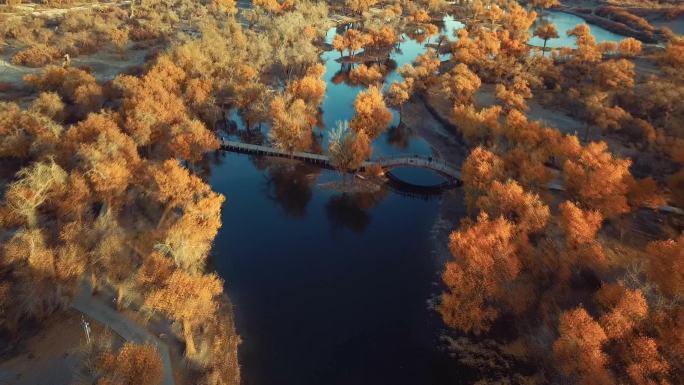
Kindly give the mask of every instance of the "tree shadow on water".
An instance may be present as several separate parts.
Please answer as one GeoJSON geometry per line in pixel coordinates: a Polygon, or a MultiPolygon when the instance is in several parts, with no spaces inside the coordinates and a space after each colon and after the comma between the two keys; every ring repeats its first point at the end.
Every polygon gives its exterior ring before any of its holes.
{"type": "Polygon", "coordinates": [[[318,177],[321,171],[320,168],[302,162],[285,159],[278,159],[262,157],[252,157],[258,169],[265,170],[265,183],[266,195],[280,206],[287,215],[294,218],[301,218],[306,216],[306,209],[313,195],[311,187],[318,177]]]}
{"type": "Polygon", "coordinates": [[[370,210],[383,200],[387,193],[387,189],[383,187],[379,190],[374,192],[343,193],[332,196],[327,202],[325,207],[327,216],[331,224],[332,231],[334,232],[340,228],[347,228],[357,234],[362,234],[371,222],[370,210]]]}

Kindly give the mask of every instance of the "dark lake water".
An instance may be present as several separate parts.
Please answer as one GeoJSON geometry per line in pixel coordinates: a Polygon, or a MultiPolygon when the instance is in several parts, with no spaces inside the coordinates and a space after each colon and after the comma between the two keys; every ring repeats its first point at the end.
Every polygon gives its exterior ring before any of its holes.
{"type": "MultiPolygon", "coordinates": [[[[439,201],[410,198],[387,190],[371,194],[343,194],[321,187],[323,183],[340,180],[336,173],[304,164],[224,153],[215,159],[209,180],[214,190],[227,196],[222,215],[223,222],[212,251],[214,267],[226,282],[227,291],[234,304],[237,329],[243,340],[239,351],[244,385],[310,385],[359,384],[428,385],[470,383],[467,372],[442,349],[440,338],[443,328],[440,318],[428,305],[429,300],[440,293],[439,278],[446,257],[433,254],[432,229],[438,214],[439,201]]],[[[322,106],[324,124],[329,128],[353,116],[353,101],[363,88],[339,82],[340,63],[336,62],[337,51],[322,54],[326,67],[327,94],[322,106]]],[[[399,154],[430,154],[430,147],[424,140],[401,129],[392,128],[374,142],[374,154],[379,156],[399,154]]],[[[416,41],[406,41],[390,56],[396,67],[412,62],[426,48],[416,41]]],[[[395,170],[398,176],[419,184],[439,182],[439,177],[422,170],[395,170]]],[[[462,24],[447,17],[443,28],[449,33],[462,24]]],[[[388,76],[386,84],[401,77],[394,72],[388,76]]],[[[323,130],[322,147],[326,144],[327,131],[323,130]]],[[[330,41],[336,32],[332,29],[327,36],[330,41]]],[[[395,111],[395,126],[399,118],[395,111]]]]}

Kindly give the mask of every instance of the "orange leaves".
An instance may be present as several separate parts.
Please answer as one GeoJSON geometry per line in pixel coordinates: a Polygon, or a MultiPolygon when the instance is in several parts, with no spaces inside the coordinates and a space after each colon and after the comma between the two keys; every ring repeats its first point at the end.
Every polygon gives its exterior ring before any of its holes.
{"type": "Polygon", "coordinates": [[[566,250],[564,256],[563,264],[567,266],[573,265],[578,258],[583,263],[598,269],[604,268],[606,264],[605,256],[600,243],[596,241],[595,237],[602,224],[603,216],[597,211],[586,211],[581,209],[571,202],[567,201],[559,205],[559,225],[565,238],[566,250]]]}
{"type": "Polygon", "coordinates": [[[497,106],[493,106],[488,108],[484,108],[478,111],[471,103],[467,105],[456,105],[453,110],[454,118],[457,123],[460,133],[468,140],[474,142],[483,142],[495,138],[499,133],[501,128],[498,120],[503,108],[497,106]]]}
{"type": "Polygon", "coordinates": [[[337,129],[331,133],[329,148],[331,159],[336,168],[342,171],[352,171],[356,170],[361,166],[363,162],[370,158],[372,151],[371,140],[365,132],[366,131],[355,132],[348,129],[346,122],[338,125],[337,129]]]}
{"type": "Polygon", "coordinates": [[[350,123],[350,127],[356,132],[365,131],[371,140],[377,138],[388,126],[391,122],[393,117],[386,105],[382,94],[379,87],[372,86],[366,90],[359,93],[354,103],[355,111],[355,115],[350,123]]]}
{"type": "Polygon", "coordinates": [[[560,317],[559,330],[560,335],[553,345],[554,357],[560,369],[566,374],[578,376],[581,383],[591,385],[607,385],[613,383],[612,377],[606,368],[608,358],[601,348],[607,337],[603,329],[583,308],[579,307],[574,310],[563,312],[560,317]]]}
{"type": "Polygon", "coordinates": [[[547,40],[552,39],[558,38],[559,36],[558,32],[555,25],[551,23],[545,23],[536,28],[534,32],[534,36],[536,36],[542,39],[546,45],[547,40]]]}
{"type": "Polygon", "coordinates": [[[394,46],[398,40],[398,38],[394,29],[388,26],[384,26],[378,29],[376,28],[369,28],[367,32],[369,41],[368,40],[368,45],[377,48],[390,48],[394,46]]]}
{"type": "Polygon", "coordinates": [[[122,113],[125,121],[124,129],[136,142],[140,146],[148,145],[161,139],[171,126],[186,119],[187,111],[181,96],[181,84],[185,79],[185,73],[181,68],[172,63],[168,57],[162,57],[142,79],[124,76],[116,78],[113,84],[123,92],[122,113]]]}
{"type": "Polygon", "coordinates": [[[440,64],[439,58],[434,49],[428,48],[425,53],[417,57],[415,66],[408,64],[404,65],[400,70],[401,75],[405,78],[412,78],[417,89],[426,90],[436,83],[438,79],[437,74],[440,64]]]}
{"type": "Polygon", "coordinates": [[[510,180],[504,183],[495,180],[491,185],[486,194],[478,199],[477,204],[478,208],[486,212],[493,217],[501,216],[517,224],[518,230],[524,233],[538,232],[544,228],[550,215],[549,209],[541,200],[538,195],[526,192],[523,189],[517,182],[510,180]]]}
{"type": "Polygon", "coordinates": [[[671,298],[675,298],[684,295],[684,232],[678,238],[661,241],[656,241],[652,242],[648,245],[647,250],[649,257],[649,262],[647,272],[649,279],[656,283],[660,291],[667,296],[671,298]]]}
{"type": "Polygon", "coordinates": [[[658,60],[661,66],[666,66],[674,68],[681,68],[684,64],[684,39],[678,38],[673,38],[669,40],[665,51],[657,56],[658,60]]]}
{"type": "Polygon", "coordinates": [[[401,83],[393,81],[390,86],[387,93],[387,98],[390,103],[395,106],[402,107],[410,98],[413,92],[413,85],[414,83],[412,78],[407,78],[401,83]]]}
{"type": "Polygon", "coordinates": [[[631,290],[617,284],[605,284],[597,294],[603,305],[608,310],[599,320],[608,338],[619,339],[631,334],[633,330],[648,314],[648,305],[643,295],[640,290],[631,290]]]}
{"type": "Polygon", "coordinates": [[[628,198],[630,206],[637,208],[644,207],[655,209],[666,204],[667,200],[660,190],[656,182],[653,178],[647,177],[649,178],[640,179],[628,178],[629,189],[628,198]]]}
{"type": "Polygon", "coordinates": [[[464,105],[471,104],[475,94],[481,86],[481,80],[476,74],[469,69],[467,65],[460,63],[454,67],[446,74],[441,76],[441,87],[443,92],[447,94],[452,101],[457,105],[464,105]]]}
{"type": "Polygon", "coordinates": [[[174,125],[170,129],[171,138],[168,144],[172,157],[178,157],[193,162],[201,160],[205,153],[218,149],[219,145],[218,141],[215,135],[205,127],[204,123],[198,120],[186,120],[178,124],[174,125]]]}
{"type": "Polygon", "coordinates": [[[312,134],[311,129],[315,121],[304,100],[300,99],[289,101],[283,96],[276,96],[271,103],[271,121],[272,125],[269,134],[276,146],[288,151],[296,151],[309,149],[312,143],[312,134]]]}
{"type": "Polygon", "coordinates": [[[670,383],[667,379],[671,368],[669,364],[661,355],[654,339],[642,335],[631,340],[626,353],[627,368],[626,369],[628,376],[635,385],[641,385],[662,384],[666,385],[670,383]]]}
{"type": "Polygon", "coordinates": [[[597,211],[585,211],[578,207],[570,201],[566,201],[559,205],[560,218],[559,216],[560,225],[565,235],[570,242],[575,245],[579,245],[593,242],[597,233],[601,226],[603,219],[602,215],[597,211]]]}
{"type": "Polygon", "coordinates": [[[609,151],[605,142],[592,142],[583,148],[578,158],[566,160],[563,169],[564,183],[569,193],[574,195],[590,208],[598,210],[606,217],[612,217],[629,211],[626,195],[628,191],[629,168],[631,164],[631,160],[615,159],[609,151]]]}
{"type": "Polygon", "coordinates": [[[634,88],[635,67],[633,62],[625,59],[620,59],[601,62],[597,67],[596,76],[596,82],[607,90],[625,89],[634,88]]]}
{"type": "Polygon", "coordinates": [[[322,64],[318,63],[310,67],[303,78],[294,81],[289,85],[289,90],[294,96],[294,97],[303,99],[305,102],[319,105],[325,95],[326,87],[325,81],[321,78],[325,72],[325,68],[322,64]]]}
{"type": "Polygon", "coordinates": [[[348,50],[350,56],[354,56],[355,52],[362,48],[370,42],[370,37],[362,32],[358,30],[354,29],[348,29],[341,35],[336,35],[333,41],[333,47],[337,50],[341,52],[348,50]]]}
{"type": "Polygon", "coordinates": [[[629,57],[634,57],[640,55],[642,50],[642,42],[634,38],[629,37],[620,41],[618,48],[619,52],[622,56],[629,57]]]}
{"type": "Polygon", "coordinates": [[[375,5],[379,1],[375,0],[345,0],[345,6],[355,13],[360,14],[367,11],[371,6],[375,5]]]}
{"type": "Polygon", "coordinates": [[[349,78],[352,84],[362,84],[369,85],[379,83],[383,80],[384,74],[383,75],[384,70],[383,66],[377,65],[373,65],[367,66],[364,64],[360,64],[360,65],[352,69],[349,74],[349,78]]]}
{"type": "Polygon", "coordinates": [[[149,343],[141,345],[130,342],[126,342],[120,349],[117,355],[107,352],[101,355],[97,363],[97,368],[102,372],[102,376],[98,380],[97,385],[109,384],[132,385],[157,385],[161,384],[164,369],[162,363],[161,357],[155,346],[149,343]]]}
{"type": "Polygon", "coordinates": [[[486,331],[498,313],[486,303],[497,299],[505,283],[509,282],[517,276],[521,267],[513,240],[515,225],[501,217],[490,221],[487,214],[482,213],[475,223],[462,230],[452,233],[450,237],[449,248],[456,260],[448,263],[442,278],[450,291],[442,295],[442,302],[439,309],[446,323],[453,327],[466,331],[486,331]]]}
{"type": "Polygon", "coordinates": [[[479,196],[487,191],[494,180],[502,180],[505,174],[503,161],[495,154],[481,147],[476,147],[470,154],[463,164],[461,171],[463,181],[466,192],[466,201],[469,207],[474,207],[479,196]]]}
{"type": "Polygon", "coordinates": [[[181,321],[189,321],[193,324],[205,322],[214,316],[217,308],[214,298],[223,291],[223,283],[215,274],[195,275],[177,269],[166,281],[163,287],[154,291],[145,299],[144,306],[150,309],[163,312],[173,319],[181,321]]]}

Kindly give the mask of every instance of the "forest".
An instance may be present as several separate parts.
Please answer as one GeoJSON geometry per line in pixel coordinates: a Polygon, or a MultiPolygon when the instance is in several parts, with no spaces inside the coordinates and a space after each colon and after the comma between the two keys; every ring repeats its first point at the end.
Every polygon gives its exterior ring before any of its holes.
{"type": "MultiPolygon", "coordinates": [[[[428,142],[430,164],[439,160],[459,171],[458,192],[437,198],[464,211],[438,239],[434,297],[418,299],[440,320],[434,348],[449,358],[446,365],[468,373],[468,384],[679,384],[684,372],[684,3],[664,0],[456,0],[224,0],[38,1],[6,0],[0,10],[0,383],[51,383],[49,366],[32,366],[32,356],[50,356],[52,329],[64,324],[64,336],[76,335],[74,345],[53,353],[67,384],[206,384],[275,383],[277,375],[270,382],[249,380],[252,363],[243,375],[243,352],[253,343],[241,329],[248,310],[242,290],[233,291],[217,253],[231,258],[231,243],[219,250],[226,226],[237,227],[246,217],[226,218],[226,210],[245,203],[219,191],[214,162],[221,157],[224,138],[283,150],[323,155],[329,160],[331,185],[338,193],[325,206],[327,215],[357,233],[360,248],[374,241],[362,234],[388,195],[389,173],[376,160],[387,157],[385,139],[405,153],[417,152],[400,130],[410,130],[428,142]],[[353,115],[326,125],[339,90],[356,93],[348,107],[353,115]],[[552,13],[584,19],[566,30],[553,22],[552,13]],[[596,39],[597,26],[621,37],[618,41],[596,39]],[[148,338],[128,337],[116,324],[138,329],[148,338]],[[420,47],[414,58],[399,66],[397,57],[413,48],[420,47]],[[449,139],[429,131],[428,120],[444,128],[449,139]],[[445,19],[460,25],[447,32],[445,19]],[[331,62],[341,70],[330,75],[331,62]]],[[[307,217],[306,204],[321,186],[290,171],[304,167],[295,159],[260,159],[250,154],[260,180],[268,176],[273,200],[304,192],[303,205],[281,203],[289,216],[307,217]]],[[[269,243],[266,230],[242,242],[269,243]]],[[[462,383],[447,378],[425,384],[462,383]]],[[[278,229],[295,237],[295,227],[278,229]]],[[[321,377],[317,383],[338,383],[321,377]]]]}

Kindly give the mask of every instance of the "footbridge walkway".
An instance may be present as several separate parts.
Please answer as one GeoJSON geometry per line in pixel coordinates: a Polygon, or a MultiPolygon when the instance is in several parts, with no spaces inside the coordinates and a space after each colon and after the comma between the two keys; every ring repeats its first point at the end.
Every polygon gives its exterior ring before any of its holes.
{"type": "MultiPolygon", "coordinates": [[[[449,165],[443,160],[425,156],[411,155],[400,155],[402,156],[382,157],[364,162],[361,166],[361,170],[374,166],[378,166],[387,172],[394,168],[405,167],[414,167],[428,169],[433,171],[445,177],[451,183],[456,182],[461,180],[461,175],[459,170],[449,165]]],[[[296,159],[323,166],[329,168],[333,168],[332,162],[329,156],[305,152],[290,152],[280,149],[268,146],[251,144],[227,140],[221,137],[220,142],[221,148],[228,151],[258,155],[281,157],[296,159]]]]}
{"type": "MultiPolygon", "coordinates": [[[[440,185],[431,187],[438,188],[452,186],[462,181],[460,170],[449,165],[443,160],[425,156],[411,155],[402,155],[390,157],[382,157],[367,161],[362,164],[361,169],[363,170],[374,165],[380,166],[387,174],[390,179],[404,183],[389,173],[393,168],[410,167],[429,169],[445,177],[447,181],[440,185]]],[[[329,156],[304,152],[290,152],[269,146],[249,144],[220,138],[220,145],[223,150],[248,154],[281,157],[301,160],[328,168],[334,168],[329,156]]],[[[664,205],[656,208],[660,211],[684,216],[684,210],[672,206],[664,205]]],[[[557,191],[565,191],[564,187],[558,179],[548,183],[548,188],[557,191]]]]}

